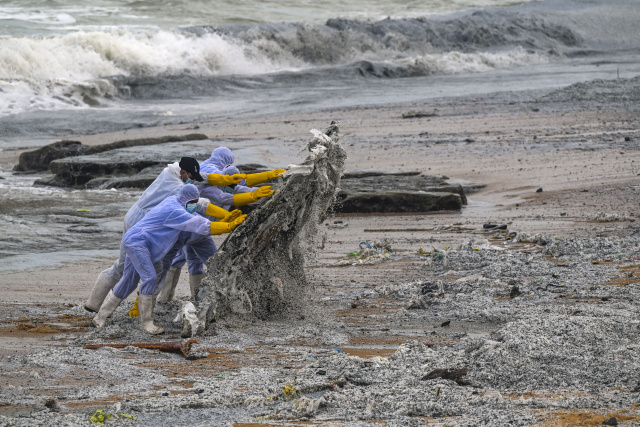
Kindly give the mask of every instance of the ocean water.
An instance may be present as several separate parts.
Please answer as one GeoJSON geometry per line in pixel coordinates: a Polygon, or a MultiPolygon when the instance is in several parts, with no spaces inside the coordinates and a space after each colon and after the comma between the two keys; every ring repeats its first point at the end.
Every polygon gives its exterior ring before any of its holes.
{"type": "Polygon", "coordinates": [[[47,0],[0,0],[0,149],[36,147],[68,136],[185,121],[212,120],[220,117],[385,103],[506,90],[551,88],[594,78],[612,78],[622,72],[627,78],[639,74],[640,2],[636,0],[559,0],[527,1],[499,0],[370,0],[313,2],[309,1],[255,1],[213,2],[202,0],[47,0]]]}

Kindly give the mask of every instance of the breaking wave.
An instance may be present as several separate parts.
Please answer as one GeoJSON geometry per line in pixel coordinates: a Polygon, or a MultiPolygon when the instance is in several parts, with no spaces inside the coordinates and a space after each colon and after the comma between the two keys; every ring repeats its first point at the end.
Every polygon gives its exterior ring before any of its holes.
{"type": "Polygon", "coordinates": [[[4,115],[37,109],[109,107],[126,98],[152,98],[215,95],[226,88],[264,79],[286,79],[294,75],[302,81],[305,75],[352,78],[357,77],[399,78],[441,74],[480,72],[495,68],[514,67],[547,61],[583,44],[581,37],[567,26],[546,20],[534,14],[508,13],[499,10],[492,12],[480,11],[447,20],[434,18],[390,19],[374,22],[332,18],[323,25],[300,23],[191,27],[173,31],[120,29],[0,39],[0,114],[4,115]]]}

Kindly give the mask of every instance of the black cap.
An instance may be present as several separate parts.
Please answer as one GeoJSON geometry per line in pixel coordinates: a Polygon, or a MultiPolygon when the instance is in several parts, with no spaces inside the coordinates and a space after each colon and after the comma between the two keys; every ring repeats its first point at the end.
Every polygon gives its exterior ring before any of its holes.
{"type": "Polygon", "coordinates": [[[189,157],[182,157],[179,163],[180,168],[188,173],[192,175],[193,179],[200,182],[204,180],[200,174],[200,167],[198,162],[195,158],[189,157]]]}

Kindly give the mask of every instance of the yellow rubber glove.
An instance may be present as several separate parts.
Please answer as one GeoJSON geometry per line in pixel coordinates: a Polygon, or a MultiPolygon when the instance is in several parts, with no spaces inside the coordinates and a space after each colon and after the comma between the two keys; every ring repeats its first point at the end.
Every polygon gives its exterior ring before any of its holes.
{"type": "Polygon", "coordinates": [[[270,171],[253,174],[246,175],[246,184],[248,187],[252,187],[264,182],[281,176],[287,170],[283,169],[275,169],[270,171]]]}
{"type": "Polygon", "coordinates": [[[247,215],[245,214],[246,215],[242,215],[231,222],[228,223],[232,231],[246,219],[247,215]]]}
{"type": "Polygon", "coordinates": [[[253,196],[258,200],[262,198],[270,196],[273,192],[270,186],[261,186],[256,190],[252,192],[253,196]]]}
{"type": "Polygon", "coordinates": [[[218,235],[228,233],[232,231],[240,224],[244,221],[247,215],[242,215],[237,218],[231,222],[211,222],[210,227],[210,231],[212,235],[218,235]]]}
{"type": "Polygon", "coordinates": [[[239,209],[235,209],[229,213],[230,214],[224,217],[225,218],[220,219],[221,222],[231,222],[237,218],[242,215],[242,213],[239,209]]]}
{"type": "Polygon", "coordinates": [[[233,201],[234,205],[238,207],[246,205],[257,201],[257,198],[250,192],[247,192],[243,193],[233,194],[233,201]]]}
{"type": "Polygon", "coordinates": [[[222,219],[230,215],[230,212],[220,207],[210,203],[207,207],[205,213],[207,216],[211,216],[216,218],[218,219],[222,219]]]}
{"type": "Polygon", "coordinates": [[[136,298],[136,299],[133,306],[128,313],[129,317],[139,317],[138,300],[138,298],[136,298]]]}
{"type": "MultiPolygon", "coordinates": [[[[221,186],[226,185],[231,185],[240,183],[242,179],[244,179],[248,176],[245,174],[236,174],[232,175],[218,174],[213,174],[205,174],[207,175],[205,179],[209,185],[221,186]]],[[[205,175],[204,173],[200,175],[205,175]]]]}

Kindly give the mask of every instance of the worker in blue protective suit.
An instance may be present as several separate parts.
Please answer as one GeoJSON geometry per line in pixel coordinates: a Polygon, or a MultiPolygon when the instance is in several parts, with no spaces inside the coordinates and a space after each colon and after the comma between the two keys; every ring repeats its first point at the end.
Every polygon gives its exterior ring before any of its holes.
{"type": "MultiPolygon", "coordinates": [[[[173,300],[182,268],[188,262],[190,291],[192,296],[196,295],[205,272],[204,266],[208,258],[214,255],[217,250],[211,238],[207,238],[202,241],[187,245],[179,252],[163,280],[163,285],[158,298],[159,303],[173,300]]],[[[273,169],[275,170],[254,174],[246,174],[246,179],[237,184],[230,184],[222,186],[206,185],[198,185],[202,197],[207,198],[215,205],[228,208],[232,206],[238,207],[256,202],[273,194],[270,186],[253,187],[245,185],[247,181],[254,185],[281,176],[285,169],[273,169]]],[[[201,167],[203,171],[233,176],[240,174],[239,170],[234,166],[230,165],[234,160],[234,154],[226,147],[218,147],[212,153],[210,158],[202,163],[201,167]]]]}
{"type": "MultiPolygon", "coordinates": [[[[163,285],[157,299],[160,302],[171,301],[174,297],[181,270],[186,262],[188,264],[190,289],[192,297],[196,295],[205,273],[205,264],[209,258],[215,254],[217,248],[212,238],[207,236],[189,242],[179,251],[168,270],[166,275],[163,279],[163,285]]],[[[213,198],[215,202],[205,197],[205,200],[210,200],[212,204],[228,210],[234,204],[234,195],[225,191],[237,192],[237,194],[248,193],[248,197],[241,201],[236,198],[238,206],[257,201],[270,196],[273,192],[269,185],[258,188],[250,188],[239,184],[235,185],[233,190],[230,186],[199,186],[201,196],[206,195],[213,198]]],[[[222,171],[226,174],[231,175],[239,174],[238,169],[233,166],[229,166],[222,171]]]]}
{"type": "MultiPolygon", "coordinates": [[[[222,219],[227,221],[212,222],[195,213],[198,208],[199,191],[194,185],[188,184],[183,186],[178,195],[167,198],[151,210],[139,221],[125,233],[123,244],[126,256],[122,279],[117,284],[108,294],[93,321],[94,326],[104,327],[107,319],[125,298],[129,296],[137,287],[138,280],[141,280],[139,301],[141,325],[143,330],[151,334],[161,334],[164,330],[153,323],[154,292],[156,291],[160,266],[158,265],[169,252],[176,251],[176,245],[182,233],[186,232],[204,236],[227,233],[232,231],[247,218],[238,212],[229,213],[222,219]]],[[[211,205],[210,212],[219,208],[211,205]]]]}
{"type": "MultiPolygon", "coordinates": [[[[282,169],[275,169],[270,171],[246,175],[246,178],[237,184],[214,185],[210,184],[197,185],[201,192],[201,197],[209,199],[212,204],[220,206],[234,206],[238,207],[252,203],[269,196],[273,193],[270,186],[263,186],[259,188],[251,188],[261,183],[281,176],[286,171],[282,169]]],[[[163,285],[158,298],[159,302],[169,301],[173,299],[183,265],[187,262],[189,267],[189,282],[192,297],[196,294],[204,275],[204,265],[207,259],[218,251],[212,239],[208,237],[207,238],[186,246],[180,251],[163,279],[163,285]]],[[[213,173],[234,176],[242,175],[232,164],[236,158],[233,153],[228,147],[216,147],[209,158],[201,163],[201,173],[213,173]]]]}
{"type": "MultiPolygon", "coordinates": [[[[199,164],[196,159],[189,157],[183,157],[180,161],[168,165],[143,193],[138,200],[129,210],[125,216],[124,220],[123,235],[134,225],[144,217],[151,209],[170,196],[176,195],[186,182],[205,182],[210,185],[222,185],[238,183],[247,176],[243,174],[233,176],[211,173],[201,174],[199,164]]],[[[124,267],[125,253],[123,245],[121,242],[119,259],[110,268],[101,272],[94,286],[91,294],[84,306],[87,311],[97,312],[108,293],[122,277],[124,267]]]]}

